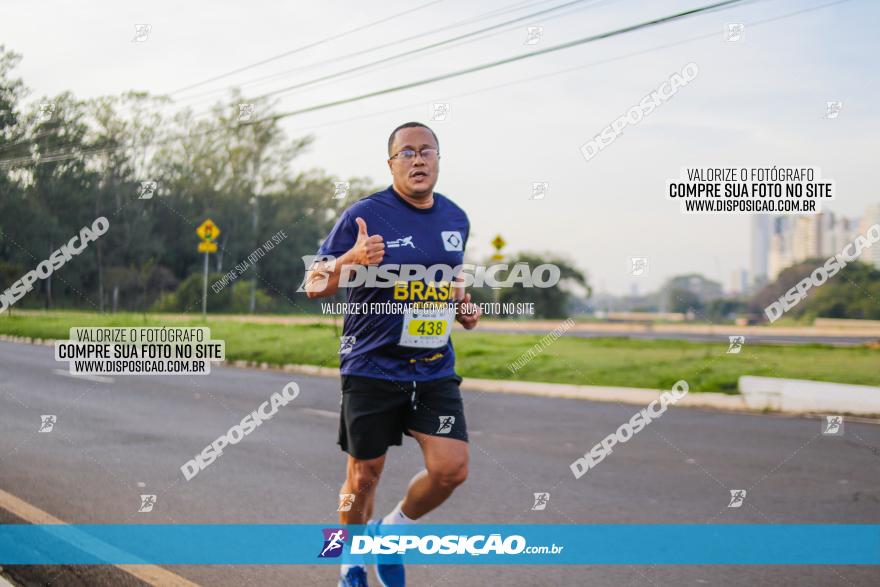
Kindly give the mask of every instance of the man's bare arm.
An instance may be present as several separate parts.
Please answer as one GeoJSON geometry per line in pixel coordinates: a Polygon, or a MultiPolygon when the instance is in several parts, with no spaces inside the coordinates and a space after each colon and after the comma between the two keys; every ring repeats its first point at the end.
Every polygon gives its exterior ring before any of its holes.
{"type": "Polygon", "coordinates": [[[331,261],[316,261],[308,271],[306,280],[305,291],[309,299],[312,299],[334,295],[338,290],[342,272],[352,265],[378,265],[384,257],[385,246],[382,236],[378,235],[369,236],[367,232],[367,226],[364,220],[359,217],[355,219],[359,229],[358,235],[355,245],[339,258],[331,261]]]}

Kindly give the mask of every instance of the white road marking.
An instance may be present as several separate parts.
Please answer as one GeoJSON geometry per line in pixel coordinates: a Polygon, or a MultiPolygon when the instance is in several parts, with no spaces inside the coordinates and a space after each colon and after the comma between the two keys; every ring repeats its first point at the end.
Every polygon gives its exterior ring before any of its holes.
{"type": "Polygon", "coordinates": [[[331,411],[321,409],[309,408],[305,407],[303,408],[299,408],[303,411],[330,418],[334,418],[334,419],[339,417],[339,413],[331,411]]]}
{"type": "MultiPolygon", "coordinates": [[[[114,566],[152,586],[161,587],[198,587],[198,585],[160,566],[147,564],[140,565],[136,564],[126,565],[119,564],[114,566]]],[[[15,496],[0,489],[0,507],[18,517],[32,524],[49,525],[67,524],[64,521],[26,502],[15,496]]],[[[101,545],[99,550],[105,551],[110,546],[82,532],[81,540],[85,544],[101,545]]]]}
{"type": "Polygon", "coordinates": [[[73,374],[68,371],[61,369],[54,369],[54,373],[71,378],[106,383],[112,383],[116,380],[112,377],[89,374],[73,374]]]}

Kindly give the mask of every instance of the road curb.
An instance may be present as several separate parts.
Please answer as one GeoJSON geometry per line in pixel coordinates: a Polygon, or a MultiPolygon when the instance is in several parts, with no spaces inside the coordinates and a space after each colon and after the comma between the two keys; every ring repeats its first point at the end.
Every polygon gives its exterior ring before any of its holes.
{"type": "Polygon", "coordinates": [[[46,346],[54,346],[55,339],[45,339],[28,337],[0,334],[0,341],[10,342],[22,344],[30,344],[46,346]]]}
{"type": "MultiPolygon", "coordinates": [[[[597,401],[642,405],[646,405],[660,398],[661,393],[666,390],[604,386],[589,386],[566,384],[465,378],[462,384],[462,388],[469,391],[507,393],[555,398],[597,401]]],[[[742,396],[711,392],[701,392],[688,395],[676,402],[676,407],[690,407],[709,408],[732,411],[758,411],[747,406],[742,396]]]]}
{"type": "MultiPolygon", "coordinates": [[[[571,399],[645,405],[659,398],[663,390],[601,386],[588,386],[569,384],[481,379],[467,377],[462,381],[461,388],[466,391],[526,395],[550,398],[571,399]]],[[[763,409],[756,409],[747,405],[742,396],[712,392],[703,392],[686,396],[677,402],[676,406],[710,408],[733,411],[763,412],[763,409]]],[[[314,376],[336,378],[340,376],[339,369],[312,365],[287,364],[282,366],[273,365],[263,362],[237,360],[224,363],[232,367],[279,371],[314,376]]]]}
{"type": "MultiPolygon", "coordinates": [[[[503,393],[550,398],[571,399],[641,405],[646,405],[659,398],[662,392],[668,390],[605,386],[592,386],[539,382],[481,379],[466,377],[460,387],[466,391],[482,393],[503,393]]],[[[771,396],[761,396],[712,392],[692,392],[676,402],[675,407],[698,408],[732,412],[755,413],[772,413],[792,415],[840,415],[865,417],[871,420],[880,418],[880,413],[851,409],[833,409],[827,406],[821,411],[807,405],[781,403],[771,396]]],[[[225,362],[226,366],[241,368],[268,370],[331,378],[340,377],[339,369],[312,365],[287,364],[282,366],[252,361],[238,360],[225,362]]]]}

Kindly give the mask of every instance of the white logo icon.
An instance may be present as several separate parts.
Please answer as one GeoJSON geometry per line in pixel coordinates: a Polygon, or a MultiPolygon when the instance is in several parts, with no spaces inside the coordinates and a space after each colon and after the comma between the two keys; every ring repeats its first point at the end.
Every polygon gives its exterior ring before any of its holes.
{"type": "Polygon", "coordinates": [[[152,199],[153,196],[158,187],[158,182],[154,180],[150,180],[148,181],[142,181],[137,191],[138,199],[152,199]]]}
{"type": "Polygon", "coordinates": [[[135,24],[136,33],[134,39],[133,37],[132,42],[146,42],[151,32],[152,28],[151,24],[135,24]]]}
{"type": "Polygon", "coordinates": [[[57,417],[54,415],[41,415],[41,425],[37,432],[43,433],[47,433],[52,431],[56,422],[57,422],[57,417]]]}
{"type": "Polygon", "coordinates": [[[325,556],[329,552],[331,552],[339,549],[343,547],[343,530],[338,530],[330,535],[330,538],[325,549],[322,551],[321,556],[325,556]]]}
{"type": "Polygon", "coordinates": [[[452,430],[452,428],[455,422],[455,416],[439,416],[439,426],[435,434],[449,434],[452,430]]]}
{"type": "Polygon", "coordinates": [[[356,340],[356,336],[340,336],[340,343],[339,354],[342,355],[351,353],[355,344],[356,340]]]}
{"type": "Polygon", "coordinates": [[[543,35],[543,26],[528,26],[527,29],[527,37],[524,43],[526,45],[534,45],[538,44],[541,40],[543,35]]]}
{"type": "Polygon", "coordinates": [[[350,188],[350,182],[334,182],[334,192],[333,199],[343,199],[347,197],[348,192],[350,188]]]}
{"type": "Polygon", "coordinates": [[[826,101],[826,111],[824,117],[826,119],[836,119],[839,115],[842,108],[842,101],[826,101]]]}
{"type": "Polygon", "coordinates": [[[450,103],[433,103],[430,115],[430,121],[446,121],[450,113],[450,103]]]}
{"type": "Polygon", "coordinates": [[[738,42],[744,39],[744,24],[740,23],[728,23],[726,31],[726,40],[729,42],[738,42]]]}
{"type": "Polygon", "coordinates": [[[730,502],[727,508],[737,508],[741,507],[746,496],[747,492],[746,490],[735,489],[730,491],[730,502]]]}
{"type": "Polygon", "coordinates": [[[412,242],[413,236],[409,236],[407,237],[403,237],[399,239],[389,241],[385,244],[389,248],[396,248],[408,246],[415,249],[414,243],[412,242]]]}
{"type": "Polygon", "coordinates": [[[39,106],[38,121],[45,122],[51,120],[56,108],[56,104],[52,103],[41,103],[39,106]]]}
{"type": "Polygon", "coordinates": [[[147,513],[152,512],[157,500],[157,496],[153,494],[149,496],[145,494],[140,496],[141,498],[141,504],[138,510],[139,513],[147,513]]]}
{"type": "Polygon", "coordinates": [[[631,257],[631,266],[630,271],[633,276],[640,276],[646,273],[648,264],[648,260],[647,257],[631,257]]]}
{"type": "Polygon", "coordinates": [[[541,200],[545,198],[549,190],[549,182],[532,182],[532,191],[530,199],[533,200],[541,200]]]}
{"type": "Polygon", "coordinates": [[[729,347],[727,351],[728,354],[737,354],[741,352],[741,349],[745,341],[745,336],[739,336],[735,335],[733,336],[729,336],[729,347]]]}
{"type": "Polygon", "coordinates": [[[822,435],[842,435],[844,431],[844,424],[843,417],[829,415],[824,417],[822,424],[822,435]]]}
{"type": "Polygon", "coordinates": [[[460,231],[441,231],[441,237],[446,251],[463,251],[463,247],[464,243],[460,231]]]}
{"type": "Polygon", "coordinates": [[[330,277],[336,265],[336,258],[332,255],[307,255],[302,257],[306,272],[303,281],[298,288],[296,292],[304,292],[306,283],[309,277],[309,272],[312,271],[317,277],[311,284],[315,291],[323,291],[327,286],[330,277]]]}
{"type": "Polygon", "coordinates": [[[350,511],[355,500],[355,494],[339,494],[339,505],[337,511],[350,511]]]}
{"type": "Polygon", "coordinates": [[[239,111],[238,120],[244,122],[248,122],[252,120],[255,110],[254,104],[250,103],[239,103],[239,111]]]}
{"type": "Polygon", "coordinates": [[[542,492],[540,493],[534,493],[534,503],[530,510],[536,511],[545,510],[550,498],[550,494],[546,492],[542,492]]]}

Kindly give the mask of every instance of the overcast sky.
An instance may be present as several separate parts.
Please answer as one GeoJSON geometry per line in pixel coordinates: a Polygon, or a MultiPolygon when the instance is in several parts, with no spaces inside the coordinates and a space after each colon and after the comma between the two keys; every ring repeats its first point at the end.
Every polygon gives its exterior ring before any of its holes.
{"type": "MultiPolygon", "coordinates": [[[[833,0],[765,0],[707,14],[404,91],[285,119],[283,123],[291,135],[314,134],[315,144],[296,164],[303,168],[320,167],[339,177],[367,176],[383,187],[389,183],[385,149],[389,131],[409,119],[428,122],[440,136],[442,159],[437,189],[467,210],[473,227],[469,250],[489,255],[493,236],[502,234],[510,250],[550,251],[567,256],[585,271],[596,290],[624,294],[636,282],[641,293],[654,289],[671,275],[697,271],[728,286],[733,270],[749,267],[749,216],[686,216],[664,196],[665,180],[677,177],[682,166],[815,166],[837,183],[837,199],[824,209],[857,217],[869,203],[880,202],[875,180],[878,127],[877,111],[878,2],[854,0],[760,24],[763,20],[826,4],[833,0]],[[690,61],[699,65],[698,77],[588,163],[578,148],[690,61]],[[648,272],[639,278],[630,275],[630,256],[648,256],[648,272]],[[745,23],[744,39],[733,44],[724,38],[727,23],[745,23]],[[430,122],[431,103],[450,103],[448,120],[430,122]],[[838,119],[823,119],[828,100],[844,102],[838,119]],[[550,183],[545,199],[530,200],[533,181],[550,183]]],[[[81,99],[135,89],[160,95],[422,5],[409,14],[175,96],[179,104],[202,111],[224,93],[197,95],[283,72],[266,83],[243,85],[247,94],[267,92],[561,4],[565,0],[518,2],[415,1],[410,3],[226,1],[200,2],[43,2],[4,1],[0,43],[25,56],[19,70],[35,99],[69,90],[81,99]],[[360,56],[297,71],[290,70],[357,52],[360,56]],[[152,26],[145,42],[134,42],[136,23],[152,26]],[[367,49],[411,36],[415,38],[368,54],[367,49]],[[473,21],[429,36],[421,33],[463,21],[473,21]],[[478,21],[493,10],[510,12],[478,21]]],[[[279,95],[279,110],[287,111],[362,94],[550,46],[710,3],[618,0],[584,1],[562,12],[531,18],[464,44],[411,56],[358,74],[279,95]],[[528,25],[544,27],[538,44],[525,45],[528,25]]]]}

